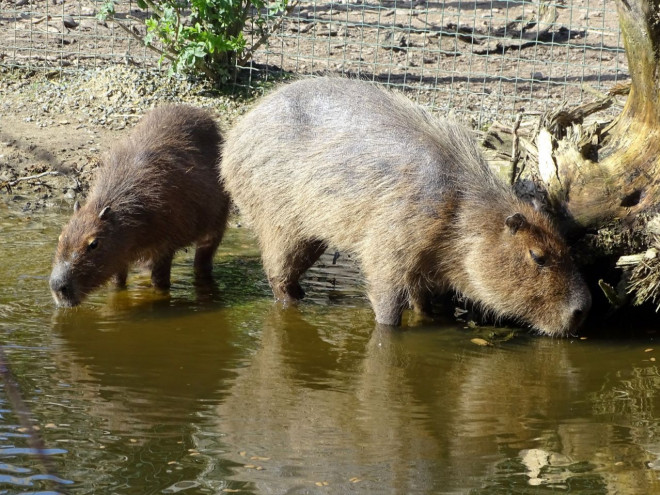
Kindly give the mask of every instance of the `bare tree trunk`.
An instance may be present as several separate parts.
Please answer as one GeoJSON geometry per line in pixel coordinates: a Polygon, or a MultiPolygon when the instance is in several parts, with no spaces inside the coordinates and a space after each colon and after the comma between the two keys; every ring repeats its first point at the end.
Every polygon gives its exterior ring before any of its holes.
{"type": "Polygon", "coordinates": [[[562,157],[558,156],[559,176],[565,178],[560,186],[555,185],[553,196],[566,200],[567,209],[580,224],[588,226],[598,226],[608,219],[625,219],[656,207],[660,199],[658,193],[660,178],[658,165],[660,152],[660,0],[616,0],[632,83],[623,111],[609,126],[596,132],[595,141],[602,140],[603,146],[589,149],[592,157],[578,156],[567,150],[562,157]]]}

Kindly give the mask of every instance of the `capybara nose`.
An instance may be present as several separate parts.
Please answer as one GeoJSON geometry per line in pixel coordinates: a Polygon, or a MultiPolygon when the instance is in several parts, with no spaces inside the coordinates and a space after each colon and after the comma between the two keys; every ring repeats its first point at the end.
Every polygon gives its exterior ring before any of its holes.
{"type": "Polygon", "coordinates": [[[62,264],[59,263],[54,266],[50,276],[49,283],[51,290],[55,292],[60,292],[66,288],[67,282],[65,275],[66,269],[62,264]]]}
{"type": "Polygon", "coordinates": [[[49,282],[51,290],[55,295],[57,301],[59,302],[70,299],[72,295],[72,290],[71,286],[68,282],[64,277],[54,277],[52,275],[49,282]]]}
{"type": "Polygon", "coordinates": [[[580,302],[582,303],[573,308],[572,313],[570,317],[570,329],[575,330],[579,329],[583,324],[587,317],[589,310],[591,306],[591,299],[587,297],[587,300],[580,302]]]}
{"type": "Polygon", "coordinates": [[[74,299],[74,292],[70,277],[68,273],[68,264],[64,263],[57,263],[53,269],[49,281],[49,285],[52,292],[58,305],[69,303],[74,299]]]}
{"type": "Polygon", "coordinates": [[[50,287],[53,292],[60,294],[65,297],[69,296],[71,292],[71,288],[64,280],[60,279],[52,279],[51,277],[50,283],[50,287]]]}
{"type": "Polygon", "coordinates": [[[571,328],[575,329],[580,327],[582,324],[585,318],[585,312],[581,309],[575,309],[572,314],[571,321],[571,328]]]}
{"type": "Polygon", "coordinates": [[[572,298],[569,308],[570,314],[565,315],[569,317],[569,331],[574,331],[580,328],[586,320],[592,304],[592,300],[591,295],[587,287],[581,279],[579,279],[572,289],[572,298]]]}

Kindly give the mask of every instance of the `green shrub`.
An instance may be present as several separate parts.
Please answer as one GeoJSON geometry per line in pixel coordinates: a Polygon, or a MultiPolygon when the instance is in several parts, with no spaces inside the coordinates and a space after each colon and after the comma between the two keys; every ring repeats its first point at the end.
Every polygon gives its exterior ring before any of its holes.
{"type": "MultiPolygon", "coordinates": [[[[273,27],[269,28],[267,20],[283,15],[287,10],[288,0],[136,0],[140,9],[149,10],[150,17],[146,19],[146,36],[141,38],[144,43],[161,54],[161,60],[168,59],[171,63],[170,72],[202,73],[211,79],[223,81],[229,78],[237,64],[245,63],[251,56],[254,50],[266,40],[273,27]],[[249,45],[243,34],[244,28],[249,20],[256,31],[256,41],[249,45]]],[[[98,16],[101,20],[110,19],[133,36],[139,37],[115,16],[115,0],[108,0],[103,5],[98,16]]]]}

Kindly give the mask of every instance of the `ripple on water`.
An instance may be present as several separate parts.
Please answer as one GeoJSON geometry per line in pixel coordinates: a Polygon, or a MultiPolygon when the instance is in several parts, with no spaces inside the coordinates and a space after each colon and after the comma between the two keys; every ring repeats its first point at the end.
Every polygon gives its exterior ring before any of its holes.
{"type": "Polygon", "coordinates": [[[50,448],[39,449],[31,446],[31,436],[20,427],[12,421],[13,413],[6,413],[0,420],[0,429],[4,431],[0,432],[0,486],[21,487],[45,487],[52,483],[63,485],[69,485],[73,482],[51,473],[50,459],[69,453],[66,449],[50,448]],[[48,460],[48,466],[42,465],[48,460]]]}
{"type": "MultiPolygon", "coordinates": [[[[35,466],[39,466],[39,459],[44,457],[49,458],[57,455],[68,454],[67,450],[54,448],[44,449],[38,449],[27,447],[21,447],[5,445],[0,447],[0,458],[5,461],[0,463],[0,487],[6,486],[11,487],[24,487],[47,486],[53,483],[60,485],[72,485],[73,481],[62,478],[53,474],[34,472],[44,470],[43,465],[36,469],[30,468],[20,464],[30,464],[35,466]]],[[[38,491],[28,493],[60,493],[58,492],[38,491]]]]}
{"type": "Polygon", "coordinates": [[[172,292],[164,297],[149,287],[149,275],[131,273],[128,290],[99,289],[79,308],[55,311],[46,283],[62,215],[50,219],[46,214],[35,220],[16,215],[0,225],[0,339],[33,421],[39,421],[45,446],[66,448],[45,451],[56,468],[45,471],[24,429],[17,427],[16,408],[0,391],[0,493],[60,494],[75,480],[75,493],[322,493],[538,493],[551,490],[590,493],[614,493],[658,493],[660,382],[652,343],[619,343],[533,338],[523,335],[489,347],[472,344],[473,329],[421,323],[394,331],[376,330],[358,270],[346,256],[325,255],[301,283],[309,296],[298,306],[286,309],[274,304],[254,245],[240,229],[229,229],[214,266],[218,289],[201,292],[192,284],[191,249],[174,260],[172,292]]]}
{"type": "Polygon", "coordinates": [[[0,474],[0,485],[4,484],[8,484],[16,486],[22,486],[33,487],[35,481],[49,481],[65,485],[69,485],[73,483],[72,481],[63,479],[56,476],[44,474],[37,474],[25,477],[21,477],[9,475],[4,475],[0,474]]]}

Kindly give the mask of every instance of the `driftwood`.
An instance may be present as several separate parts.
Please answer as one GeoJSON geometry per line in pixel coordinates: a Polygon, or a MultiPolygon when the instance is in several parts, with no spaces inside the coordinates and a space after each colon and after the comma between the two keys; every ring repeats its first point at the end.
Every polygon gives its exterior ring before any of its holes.
{"type": "Polygon", "coordinates": [[[492,32],[485,33],[471,26],[457,25],[449,22],[443,30],[447,33],[455,33],[459,40],[473,45],[473,54],[504,53],[510,49],[521,49],[535,45],[540,42],[551,41],[560,33],[568,33],[568,29],[564,27],[559,27],[555,24],[558,17],[557,4],[553,3],[540,1],[537,5],[537,11],[530,17],[521,16],[502,27],[492,32]]]}
{"type": "Polygon", "coordinates": [[[11,192],[11,188],[21,182],[34,180],[48,176],[58,176],[63,174],[57,171],[48,171],[37,174],[29,176],[23,177],[19,177],[15,179],[0,182],[0,189],[7,189],[7,191],[11,192]]]}
{"type": "Polygon", "coordinates": [[[488,159],[500,167],[508,163],[509,170],[505,174],[520,195],[533,200],[555,215],[566,236],[574,242],[574,251],[586,271],[593,275],[592,286],[611,310],[650,303],[658,305],[660,301],[660,152],[660,37],[655,26],[651,8],[645,4],[648,0],[617,2],[630,68],[632,83],[617,85],[606,94],[596,92],[594,101],[577,106],[561,105],[532,122],[517,119],[513,127],[494,122],[484,142],[488,159]],[[623,108],[617,115],[612,111],[618,107],[623,108]]]}

